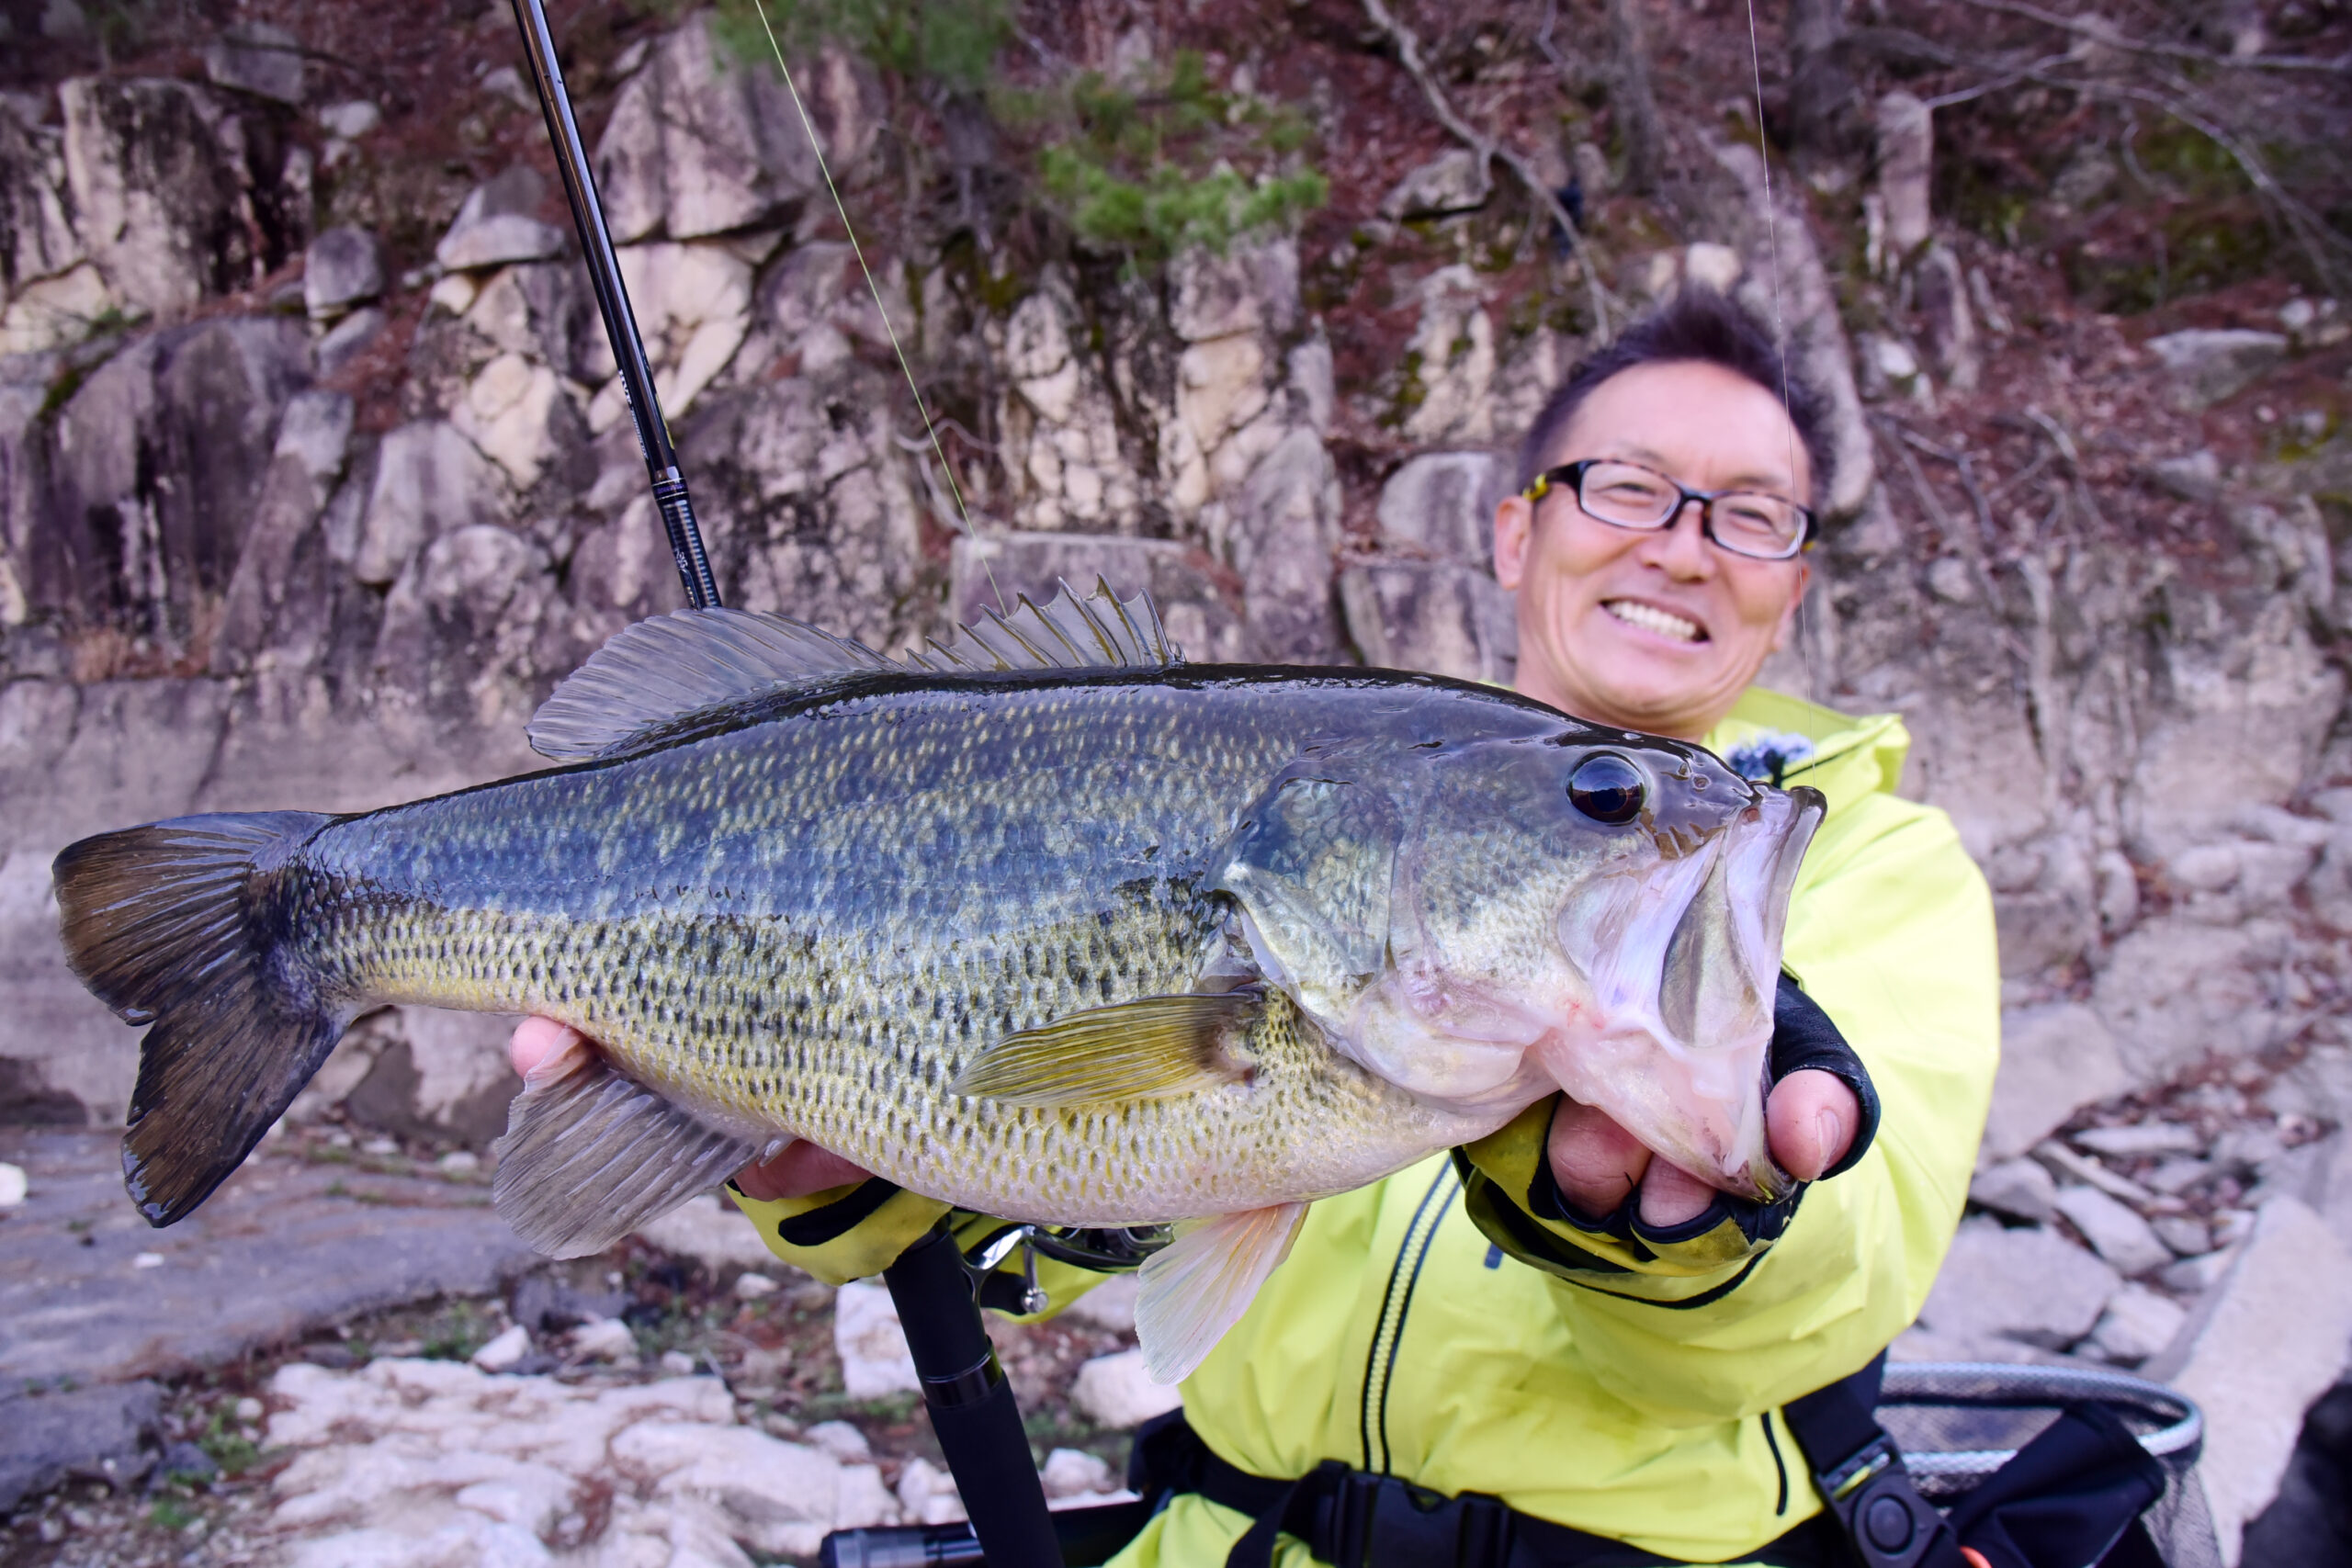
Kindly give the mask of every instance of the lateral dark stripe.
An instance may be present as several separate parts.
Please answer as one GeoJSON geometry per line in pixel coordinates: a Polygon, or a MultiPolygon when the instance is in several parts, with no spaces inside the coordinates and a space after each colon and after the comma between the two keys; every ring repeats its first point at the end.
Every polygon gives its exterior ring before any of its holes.
{"type": "Polygon", "coordinates": [[[848,1196],[831,1203],[780,1221],[777,1235],[788,1245],[806,1247],[821,1246],[837,1239],[870,1216],[901,1188],[885,1179],[874,1176],[859,1185],[848,1196]]]}
{"type": "MultiPolygon", "coordinates": [[[[1386,1473],[1392,1452],[1386,1427],[1386,1416],[1395,1370],[1419,1279],[1443,1219],[1450,1207],[1454,1191],[1449,1190],[1423,1235],[1398,1310],[1382,1380],[1377,1422],[1382,1455],[1382,1472],[1386,1473]]],[[[1453,1175],[1450,1164],[1441,1177],[1441,1184],[1453,1175]]]]}
{"type": "MultiPolygon", "coordinates": [[[[1360,1438],[1363,1457],[1363,1468],[1369,1471],[1375,1469],[1372,1450],[1373,1408],[1374,1400],[1374,1382],[1379,1372],[1382,1340],[1389,1326],[1389,1314],[1405,1265],[1405,1258],[1426,1211],[1442,1181],[1442,1174],[1427,1190],[1414,1212],[1391,1268],[1368,1353],[1360,1397],[1360,1438]]],[[[1385,1457],[1379,1468],[1385,1469],[1385,1457]]]]}

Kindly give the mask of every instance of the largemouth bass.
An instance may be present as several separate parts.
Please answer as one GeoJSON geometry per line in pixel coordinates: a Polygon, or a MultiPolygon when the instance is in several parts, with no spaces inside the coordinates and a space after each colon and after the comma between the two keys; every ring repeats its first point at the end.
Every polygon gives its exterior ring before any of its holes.
{"type": "Polygon", "coordinates": [[[600,1043],[544,1064],[515,1102],[494,1182],[498,1208],[528,1241],[560,1257],[593,1253],[790,1139],[808,1138],[912,1190],[1017,1221],[1093,1227],[1198,1221],[1146,1264],[1137,1327],[1155,1373],[1178,1377],[1205,1354],[1284,1252],[1306,1205],[1487,1133],[1557,1087],[1608,1111],[1667,1158],[1730,1190],[1770,1197],[1786,1187],[1763,1144],[1763,1070],[1789,887],[1823,808],[1817,793],[1755,786],[1699,747],[1589,726],[1515,694],[1427,674],[1184,664],[1148,604],[1098,591],[984,622],[902,662],[783,616],[687,611],[628,627],[560,687],[530,728],[556,769],[359,816],[290,812],[191,817],[84,840],[55,863],[64,938],[75,973],[127,1021],[149,1024],[123,1148],[130,1193],[157,1226],[189,1213],[243,1159],[363,1010],[389,1002],[555,1017],[600,1043]]]}

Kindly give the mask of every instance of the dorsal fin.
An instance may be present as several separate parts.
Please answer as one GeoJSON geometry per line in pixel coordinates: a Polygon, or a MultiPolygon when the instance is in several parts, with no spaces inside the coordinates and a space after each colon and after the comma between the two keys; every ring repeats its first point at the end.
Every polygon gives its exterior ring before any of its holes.
{"type": "Polygon", "coordinates": [[[1022,594],[1010,616],[984,608],[981,620],[963,629],[950,646],[928,638],[926,649],[909,653],[909,666],[942,672],[951,671],[1001,671],[1066,668],[1161,668],[1182,662],[1182,654],[1170,641],[1148,592],[1124,603],[1099,575],[1093,592],[1081,600],[1064,580],[1058,594],[1042,609],[1022,594]]]}
{"type": "Polygon", "coordinates": [[[562,682],[530,721],[526,733],[535,750],[558,761],[589,761],[614,754],[647,732],[676,720],[790,686],[809,684],[861,671],[900,668],[865,645],[786,616],[721,608],[680,611],[634,623],[615,636],[562,682]]]}
{"type": "Polygon", "coordinates": [[[1066,583],[1043,610],[1023,596],[1010,616],[984,610],[982,622],[961,631],[950,647],[933,641],[899,664],[863,644],[786,616],[729,609],[682,610],[633,624],[614,637],[561,682],[533,717],[526,732],[536,751],[559,761],[593,761],[616,755],[649,733],[682,719],[786,689],[815,684],[865,671],[986,671],[1080,668],[1163,668],[1182,661],[1147,592],[1123,603],[1102,579],[1083,601],[1066,583]]]}

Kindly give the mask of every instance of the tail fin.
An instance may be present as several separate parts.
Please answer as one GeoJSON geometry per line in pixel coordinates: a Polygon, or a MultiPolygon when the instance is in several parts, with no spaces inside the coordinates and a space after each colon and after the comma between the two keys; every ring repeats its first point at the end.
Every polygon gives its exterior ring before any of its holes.
{"type": "Polygon", "coordinates": [[[70,845],[55,859],[53,875],[69,964],[86,987],[129,1023],[150,1023],[124,1138],[125,1184],[151,1224],[165,1226],[192,1213],[243,1160],[329,1055],[351,1016],[342,998],[324,998],[304,965],[284,951],[273,897],[277,868],[330,818],[290,812],[189,817],[95,837],[70,845]]]}

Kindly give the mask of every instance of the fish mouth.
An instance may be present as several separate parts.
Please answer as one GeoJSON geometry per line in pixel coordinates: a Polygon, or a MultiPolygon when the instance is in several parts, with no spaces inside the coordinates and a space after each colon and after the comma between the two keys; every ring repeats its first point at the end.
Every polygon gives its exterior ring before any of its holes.
{"type": "Polygon", "coordinates": [[[1594,1029],[1555,1032],[1537,1050],[1547,1069],[1571,1097],[1605,1111],[1654,1152],[1724,1190],[1770,1202],[1788,1193],[1794,1180],[1771,1160],[1764,1134],[1766,1070],[1789,899],[1806,850],[1826,810],[1819,792],[1802,787],[1789,791],[1766,790],[1697,850],[1619,878],[1600,899],[1577,899],[1561,918],[1561,945],[1591,984],[1594,1029]]]}

